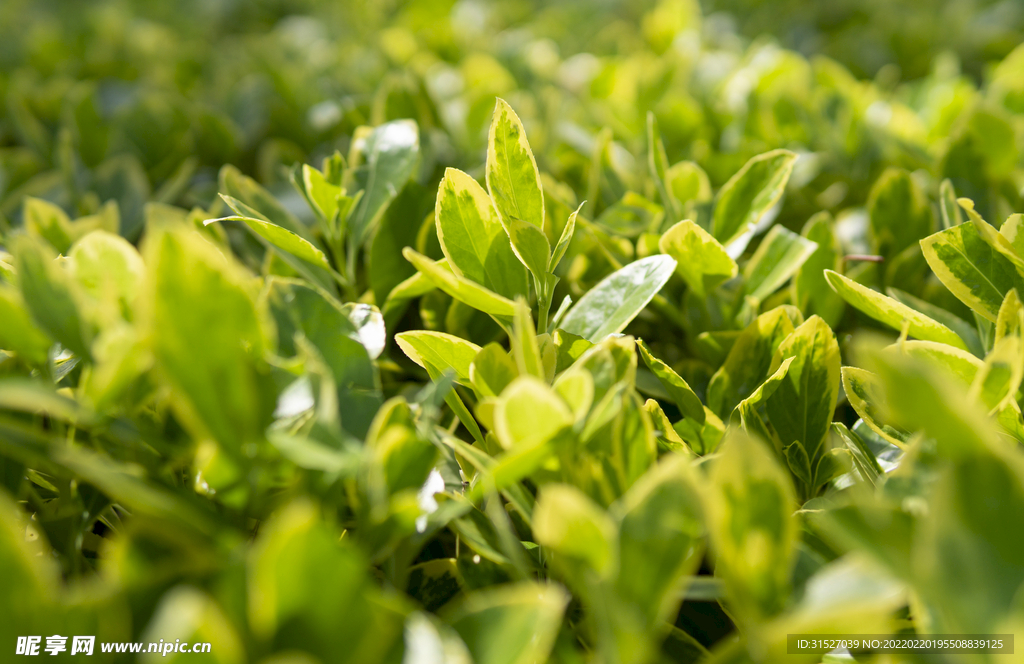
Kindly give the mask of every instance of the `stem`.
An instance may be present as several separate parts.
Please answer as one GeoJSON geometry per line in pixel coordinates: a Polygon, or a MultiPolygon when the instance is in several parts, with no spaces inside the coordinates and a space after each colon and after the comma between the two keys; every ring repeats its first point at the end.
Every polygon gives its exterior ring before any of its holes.
{"type": "Polygon", "coordinates": [[[550,307],[553,294],[546,287],[543,290],[539,289],[538,308],[537,333],[542,334],[547,332],[550,307]]]}

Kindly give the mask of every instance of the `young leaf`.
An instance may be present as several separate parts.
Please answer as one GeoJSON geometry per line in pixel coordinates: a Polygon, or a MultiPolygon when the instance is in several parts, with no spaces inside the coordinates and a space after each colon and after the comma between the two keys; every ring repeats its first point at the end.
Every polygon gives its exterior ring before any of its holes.
{"type": "Polygon", "coordinates": [[[747,264],[744,270],[749,296],[760,302],[783,285],[804,263],[818,248],[817,244],[777,224],[768,232],[747,264]]]}
{"type": "Polygon", "coordinates": [[[794,329],[793,321],[785,308],[779,307],[762,314],[744,329],[733,345],[724,363],[711,378],[707,391],[707,406],[720,417],[726,417],[738,403],[752,394],[768,375],[774,353],[782,342],[794,329]]]}
{"type": "Polygon", "coordinates": [[[321,172],[308,164],[302,164],[302,182],[304,193],[314,209],[324,222],[330,222],[338,211],[339,206],[338,199],[342,194],[341,188],[327,181],[321,172]]]}
{"type": "Polygon", "coordinates": [[[700,400],[687,383],[668,365],[653,356],[643,340],[637,339],[636,343],[644,362],[665,388],[684,416],[696,420],[697,424],[703,425],[705,418],[704,407],[700,400]]]}
{"type": "Polygon", "coordinates": [[[712,222],[712,234],[723,246],[727,246],[743,234],[752,232],[761,218],[781,197],[798,155],[787,150],[775,150],[751,158],[719,191],[716,199],[712,222]]]}
{"type": "Polygon", "coordinates": [[[475,664],[530,664],[547,660],[561,625],[563,612],[569,600],[568,594],[557,585],[523,582],[515,585],[504,585],[473,592],[454,605],[446,608],[442,615],[446,622],[459,634],[470,653],[475,664]]]}
{"type": "Polygon", "coordinates": [[[262,219],[300,236],[307,241],[312,241],[312,235],[307,227],[298,220],[271,194],[252,179],[244,175],[234,166],[226,165],[220,170],[218,191],[225,197],[238,201],[256,214],[252,214],[242,209],[234,210],[241,216],[262,219]]]}
{"type": "Polygon", "coordinates": [[[267,221],[244,216],[231,216],[222,218],[205,220],[202,224],[207,225],[215,222],[232,221],[242,221],[258,235],[266,240],[273,246],[294,256],[310,264],[328,271],[332,269],[324,253],[302,237],[282,227],[267,221]]]}
{"type": "Polygon", "coordinates": [[[545,372],[534,324],[528,307],[523,299],[516,301],[516,310],[513,320],[512,351],[520,375],[531,375],[541,379],[545,379],[545,372]]]}
{"type": "Polygon", "coordinates": [[[511,220],[522,221],[544,230],[545,213],[542,186],[538,168],[521,122],[515,112],[504,100],[498,98],[489,132],[486,165],[486,177],[487,187],[503,223],[509,228],[511,220]]]}
{"type": "Polygon", "coordinates": [[[597,505],[577,488],[563,484],[551,484],[544,487],[541,491],[535,508],[533,526],[538,543],[558,554],[574,561],[579,561],[599,574],[608,575],[617,561],[617,529],[613,520],[597,505]]]}
{"type": "Polygon", "coordinates": [[[998,313],[994,334],[994,341],[998,342],[1003,338],[1011,335],[1024,336],[1024,308],[1017,292],[1015,288],[1006,294],[998,313]]]}
{"type": "Polygon", "coordinates": [[[669,217],[668,222],[673,223],[680,220],[681,211],[679,204],[668,187],[667,183],[669,166],[667,157],[658,126],[656,117],[652,111],[648,111],[647,118],[648,162],[649,171],[662,202],[664,208],[669,217]]]}
{"type": "Polygon", "coordinates": [[[842,249],[833,229],[832,217],[825,211],[811,217],[803,228],[801,235],[817,245],[817,249],[807,258],[794,275],[792,283],[793,303],[804,312],[821,316],[828,323],[834,326],[840,321],[844,308],[844,302],[829,285],[824,275],[825,270],[838,271],[841,267],[842,249]]]}
{"type": "Polygon", "coordinates": [[[967,351],[967,346],[961,338],[944,325],[909,307],[831,270],[825,270],[825,277],[829,284],[847,303],[873,318],[897,330],[902,330],[905,322],[909,324],[908,334],[914,338],[945,343],[967,351]]]}
{"type": "Polygon", "coordinates": [[[779,364],[792,356],[793,362],[777,389],[766,401],[766,409],[772,425],[783,444],[798,443],[803,449],[809,462],[816,463],[824,453],[822,449],[836,406],[840,383],[840,356],[838,343],[833,332],[820,317],[812,316],[782,342],[772,364],[779,364]]]}
{"type": "Polygon", "coordinates": [[[875,250],[887,257],[892,257],[921,238],[933,232],[934,222],[932,211],[926,196],[907,171],[890,167],[885,171],[872,188],[868,201],[869,229],[875,250]]]}
{"type": "Polygon", "coordinates": [[[600,341],[610,334],[621,332],[665,284],[676,267],[676,261],[669,256],[658,255],[645,258],[625,266],[604,279],[582,297],[562,319],[561,329],[594,342],[600,341]]]}
{"type": "Polygon", "coordinates": [[[583,201],[569,217],[551,257],[547,267],[547,272],[554,273],[554,271],[561,261],[573,237],[577,217],[580,211],[587,201],[583,201]]]}
{"type": "Polygon", "coordinates": [[[959,299],[985,319],[995,321],[1001,304],[1009,290],[1015,288],[1020,292],[1024,292],[1024,278],[1017,271],[1011,262],[985,242],[973,224],[963,224],[935,234],[921,240],[922,251],[931,269],[943,284],[959,299]]]}
{"type": "Polygon", "coordinates": [[[472,307],[488,314],[510,318],[514,315],[514,302],[474,282],[459,276],[439,265],[407,246],[403,251],[403,255],[432,283],[447,294],[472,307]]]}
{"type": "Polygon", "coordinates": [[[361,247],[369,238],[385,207],[395,198],[413,174],[419,155],[419,132],[417,124],[411,120],[395,120],[374,128],[365,139],[365,144],[358,146],[366,162],[355,168],[354,177],[358,188],[363,189],[364,193],[352,215],[349,227],[352,242],[361,247]]]}
{"type": "Polygon", "coordinates": [[[426,368],[429,363],[440,373],[447,369],[451,369],[455,372],[456,378],[463,385],[472,386],[470,375],[472,363],[481,350],[479,346],[463,339],[441,332],[420,330],[400,333],[395,336],[395,341],[407,356],[421,367],[426,368]]]}
{"type": "Polygon", "coordinates": [[[469,175],[456,169],[448,168],[439,186],[435,210],[437,234],[443,251],[456,274],[467,278],[507,298],[529,294],[526,270],[516,256],[487,192],[469,175]]]}
{"type": "Polygon", "coordinates": [[[25,236],[15,237],[12,243],[19,284],[23,300],[35,323],[44,331],[82,359],[90,359],[90,348],[95,332],[92,322],[84,316],[79,304],[78,286],[41,239],[25,236]]]}
{"type": "Polygon", "coordinates": [[[572,425],[574,418],[568,407],[551,387],[538,378],[527,375],[522,375],[512,382],[502,394],[495,408],[495,432],[501,445],[506,449],[535,447],[548,441],[564,428],[572,425]]]}
{"type": "Polygon", "coordinates": [[[481,395],[491,397],[498,396],[519,374],[515,363],[508,354],[499,344],[493,342],[483,347],[472,360],[469,367],[469,376],[473,386],[481,395]]]}
{"type": "Polygon", "coordinates": [[[975,211],[973,201],[966,198],[960,198],[957,202],[967,213],[972,224],[982,239],[1015,266],[1019,274],[1024,275],[1024,259],[1015,246],[1002,234],[989,224],[975,211]]]}
{"type": "Polygon", "coordinates": [[[885,402],[882,384],[877,376],[865,370],[853,367],[842,367],[842,377],[845,394],[851,405],[871,430],[889,442],[901,448],[905,446],[910,437],[909,433],[898,428],[884,423],[880,409],[884,407],[885,402]]]}
{"type": "Polygon", "coordinates": [[[726,583],[732,611],[749,620],[758,620],[779,614],[789,593],[790,572],[796,558],[797,522],[793,515],[796,505],[793,488],[787,472],[782,471],[766,444],[735,431],[723,442],[721,454],[711,469],[704,504],[711,541],[715,554],[716,572],[726,583]]]}
{"type": "Polygon", "coordinates": [[[737,265],[715,238],[694,222],[690,220],[683,220],[671,227],[659,240],[659,250],[677,260],[676,270],[698,297],[704,297],[706,292],[726,280],[736,276],[738,269],[737,265]]]}

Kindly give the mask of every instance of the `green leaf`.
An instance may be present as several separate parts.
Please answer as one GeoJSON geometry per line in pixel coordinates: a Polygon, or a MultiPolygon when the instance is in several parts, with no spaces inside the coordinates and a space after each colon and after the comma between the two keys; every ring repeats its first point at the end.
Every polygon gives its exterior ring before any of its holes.
{"type": "Polygon", "coordinates": [[[90,348],[95,332],[91,323],[83,314],[79,306],[78,288],[62,265],[56,259],[51,250],[38,239],[22,236],[14,239],[11,243],[23,301],[36,324],[44,331],[80,358],[87,359],[91,357],[90,348]]]}
{"type": "Polygon", "coordinates": [[[575,418],[567,406],[551,387],[536,377],[525,375],[515,379],[503,392],[495,408],[495,432],[501,445],[506,449],[536,447],[550,440],[565,427],[571,426],[575,418]]]}
{"type": "Polygon", "coordinates": [[[551,484],[543,487],[538,497],[533,517],[533,530],[539,544],[559,555],[572,560],[574,564],[582,563],[599,574],[607,576],[617,562],[617,527],[611,517],[577,488],[566,484],[551,484]]]}
{"type": "Polygon", "coordinates": [[[399,193],[413,174],[419,157],[419,132],[417,124],[411,120],[397,120],[377,126],[363,139],[364,143],[356,146],[365,161],[354,169],[355,187],[363,190],[363,195],[351,216],[349,227],[352,242],[361,247],[371,236],[384,210],[399,193]]]}
{"type": "Polygon", "coordinates": [[[454,371],[457,379],[462,385],[471,386],[470,370],[471,364],[482,349],[473,343],[446,333],[421,330],[400,333],[395,336],[395,341],[407,356],[417,364],[425,369],[429,363],[439,372],[449,369],[454,371]]]}
{"type": "Polygon", "coordinates": [[[964,221],[957,203],[957,197],[951,181],[947,178],[940,183],[939,200],[941,216],[940,215],[941,226],[940,230],[944,230],[962,224],[964,221]]]}
{"type": "Polygon", "coordinates": [[[611,509],[619,521],[619,571],[616,581],[616,588],[620,596],[632,602],[645,618],[645,629],[655,630],[667,620],[672,620],[682,599],[680,588],[684,578],[695,573],[703,558],[704,523],[696,479],[691,470],[689,459],[680,455],[672,455],[647,472],[611,509]]]}
{"type": "Polygon", "coordinates": [[[804,263],[818,248],[817,244],[778,225],[772,227],[762,241],[744,269],[744,276],[747,282],[747,293],[759,303],[783,285],[804,263]]]}
{"type": "Polygon", "coordinates": [[[498,344],[493,342],[483,347],[472,360],[469,369],[469,376],[475,389],[483,396],[498,396],[518,375],[518,370],[515,363],[504,349],[498,344]]]}
{"type": "Polygon", "coordinates": [[[302,165],[302,183],[304,191],[312,206],[322,220],[329,223],[339,210],[338,198],[343,194],[341,188],[328,182],[320,171],[306,163],[302,165]]]}
{"type": "Polygon", "coordinates": [[[539,282],[543,283],[548,272],[547,267],[551,259],[551,252],[549,243],[546,236],[542,230],[531,224],[517,219],[508,219],[505,223],[511,243],[517,257],[530,271],[539,282]]]}
{"type": "Polygon", "coordinates": [[[806,313],[819,315],[829,324],[835,326],[841,318],[844,308],[844,302],[829,285],[824,275],[825,270],[837,271],[841,268],[842,258],[842,248],[834,232],[832,218],[826,211],[812,216],[804,226],[801,235],[808,240],[816,243],[817,249],[807,258],[794,275],[792,283],[793,304],[806,313]]]}
{"type": "Polygon", "coordinates": [[[926,196],[908,172],[902,169],[890,168],[885,171],[872,188],[868,201],[869,227],[874,249],[879,253],[890,258],[934,231],[934,221],[931,207],[926,196]]]}
{"type": "Polygon", "coordinates": [[[669,217],[668,222],[673,223],[680,220],[681,214],[679,203],[675,198],[668,186],[668,161],[665,149],[658,126],[657,120],[652,110],[647,112],[648,168],[665,210],[669,217]]]}
{"type": "Polygon", "coordinates": [[[573,237],[577,217],[585,202],[580,204],[574,212],[570,214],[555,248],[553,251],[547,267],[547,273],[553,273],[563,258],[573,237]]]}
{"type": "Polygon", "coordinates": [[[944,325],[957,334],[964,342],[972,353],[979,356],[985,355],[976,324],[969,323],[956,315],[943,308],[898,289],[890,287],[886,289],[887,294],[898,302],[907,306],[944,325]]]}
{"type": "Polygon", "coordinates": [[[653,356],[643,340],[637,339],[636,344],[645,363],[663,386],[684,416],[696,420],[697,424],[702,425],[705,420],[704,407],[699,398],[686,382],[668,365],[653,356]]]}
{"type": "Polygon", "coordinates": [[[81,292],[92,301],[97,309],[112,307],[114,312],[102,311],[103,315],[113,313],[117,319],[130,318],[136,296],[140,289],[145,269],[141,255],[129,242],[121,237],[102,230],[90,232],[74,244],[68,258],[68,271],[81,288],[81,292]]]}
{"type": "Polygon", "coordinates": [[[545,227],[545,211],[541,179],[532,150],[529,145],[523,125],[513,109],[503,100],[498,98],[489,132],[486,165],[486,177],[487,187],[502,221],[515,246],[515,239],[510,229],[512,220],[518,220],[532,225],[541,230],[545,227]]]}
{"type": "Polygon", "coordinates": [[[1009,291],[1000,307],[996,322],[994,334],[994,340],[997,344],[1004,337],[1013,335],[1024,336],[1024,307],[1015,289],[1009,291]]]}
{"type": "Polygon", "coordinates": [[[1019,293],[1024,291],[1024,280],[1010,261],[985,242],[973,224],[963,224],[935,234],[921,240],[921,246],[926,260],[938,279],[959,299],[985,319],[995,322],[1002,301],[1010,290],[1016,288],[1019,293]]]}
{"type": "Polygon", "coordinates": [[[271,194],[252,179],[242,173],[233,165],[226,165],[220,170],[218,191],[224,196],[238,201],[257,214],[253,215],[236,209],[240,216],[254,217],[268,221],[309,241],[313,239],[310,231],[271,194]]]}
{"type": "Polygon", "coordinates": [[[773,361],[775,367],[791,356],[794,360],[776,391],[767,399],[766,408],[771,423],[784,446],[796,442],[802,446],[810,462],[815,465],[824,453],[825,437],[831,423],[837,402],[840,382],[840,355],[838,343],[833,332],[820,317],[812,316],[782,342],[773,361]]]}
{"type": "Polygon", "coordinates": [[[721,189],[716,198],[712,222],[712,234],[723,246],[727,246],[744,234],[752,233],[765,212],[779,201],[783,193],[797,158],[796,154],[787,150],[774,150],[751,158],[721,189]]]}
{"type": "Polygon", "coordinates": [[[957,202],[967,213],[972,224],[982,239],[1015,266],[1019,274],[1024,275],[1024,259],[1012,242],[988,223],[975,211],[973,201],[966,198],[960,198],[957,202]]]}
{"type": "Polygon", "coordinates": [[[732,611],[749,620],[760,620],[780,612],[789,593],[790,572],[795,561],[798,532],[797,522],[793,515],[796,505],[793,488],[787,473],[782,470],[766,445],[738,431],[729,435],[723,443],[719,457],[711,469],[703,502],[716,563],[716,575],[725,581],[732,611]]]}
{"type": "Polygon", "coordinates": [[[893,426],[883,423],[883,416],[881,411],[885,403],[884,391],[881,382],[877,376],[865,370],[852,367],[842,367],[842,377],[844,390],[851,405],[857,413],[870,428],[874,432],[889,442],[901,448],[905,446],[910,437],[909,433],[893,426]]]}
{"type": "Polygon", "coordinates": [[[286,229],[271,222],[244,216],[232,216],[221,218],[204,220],[204,226],[215,222],[232,221],[242,221],[258,235],[266,240],[273,246],[317,267],[330,271],[331,266],[324,253],[302,237],[286,229]]]}
{"type": "Polygon", "coordinates": [[[517,257],[488,194],[473,178],[461,171],[449,167],[439,186],[435,211],[437,234],[443,251],[456,274],[467,278],[507,298],[528,294],[527,272],[517,257]]]}
{"type": "Polygon", "coordinates": [[[913,309],[831,270],[825,270],[825,277],[831,287],[849,304],[871,317],[897,330],[902,330],[905,323],[909,324],[908,334],[914,338],[945,343],[967,351],[967,347],[963,340],[946,326],[913,309]]]}
{"type": "Polygon", "coordinates": [[[25,198],[23,209],[23,222],[25,229],[29,234],[43,238],[60,254],[66,253],[72,244],[72,237],[71,220],[62,208],[50,202],[29,196],[25,198]]]}
{"type": "Polygon", "coordinates": [[[438,288],[454,298],[476,309],[495,316],[512,317],[514,312],[514,303],[506,298],[485,288],[474,282],[459,276],[445,269],[407,246],[403,251],[403,255],[431,282],[438,288]]]}
{"type": "Polygon", "coordinates": [[[513,319],[512,352],[520,375],[531,375],[544,380],[546,375],[537,336],[530,311],[523,299],[516,301],[516,311],[513,319]]]}
{"type": "Polygon", "coordinates": [[[0,327],[0,348],[15,353],[29,363],[39,366],[45,365],[48,359],[49,350],[53,343],[49,336],[34,322],[20,292],[15,288],[6,284],[0,284],[0,320],[5,321],[0,327]]]}
{"type": "Polygon", "coordinates": [[[794,324],[786,309],[778,307],[762,314],[744,329],[733,345],[724,363],[711,378],[707,391],[707,406],[720,417],[727,417],[739,402],[751,395],[768,375],[774,353],[781,343],[794,329],[794,324]]]}
{"type": "Polygon", "coordinates": [[[229,454],[240,455],[244,444],[262,441],[266,426],[270,423],[276,400],[269,373],[261,364],[267,335],[255,305],[250,278],[241,268],[193,231],[169,230],[147,236],[144,253],[147,270],[143,326],[148,332],[156,364],[171,393],[171,404],[177,416],[196,437],[213,437],[229,454]]]}
{"type": "Polygon", "coordinates": [[[452,607],[447,607],[441,617],[460,635],[476,664],[529,664],[546,661],[561,625],[563,612],[569,600],[568,594],[558,586],[524,581],[520,584],[500,586],[472,593],[452,607]]]}
{"type": "Polygon", "coordinates": [[[740,402],[732,412],[731,419],[734,423],[738,415],[741,426],[749,433],[766,441],[768,441],[782,445],[777,436],[770,429],[759,411],[761,407],[776,391],[786,376],[793,361],[794,357],[787,357],[774,371],[751,395],[740,402]]]}
{"type": "Polygon", "coordinates": [[[676,266],[676,261],[669,256],[655,255],[639,260],[620,269],[605,278],[579,300],[562,320],[561,328],[567,332],[580,336],[596,343],[609,335],[621,332],[639,313],[670,278],[676,266]]]}
{"type": "Polygon", "coordinates": [[[738,267],[718,241],[693,221],[683,220],[671,227],[659,240],[659,250],[676,260],[676,271],[699,297],[704,297],[706,292],[720,283],[737,275],[738,267]]]}

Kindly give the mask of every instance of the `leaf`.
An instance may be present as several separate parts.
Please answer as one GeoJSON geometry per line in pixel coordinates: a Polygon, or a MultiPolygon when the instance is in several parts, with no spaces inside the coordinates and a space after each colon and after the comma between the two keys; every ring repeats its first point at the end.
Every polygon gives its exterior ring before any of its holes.
{"type": "Polygon", "coordinates": [[[981,238],[973,224],[963,224],[935,234],[921,240],[921,246],[926,260],[938,279],[959,299],[985,319],[995,322],[998,313],[998,309],[1009,290],[1016,288],[1019,293],[1024,291],[1024,280],[1010,261],[990,246],[981,238]]]}
{"type": "Polygon", "coordinates": [[[994,334],[994,340],[997,344],[1004,337],[1013,335],[1024,336],[1024,309],[1017,291],[1014,289],[1009,291],[999,309],[994,334]]]}
{"type": "Polygon", "coordinates": [[[530,664],[547,660],[561,625],[563,612],[569,600],[568,594],[558,586],[531,582],[523,582],[515,585],[498,586],[471,593],[453,607],[447,607],[441,616],[461,637],[469,651],[475,664],[530,664]]]}
{"type": "Polygon", "coordinates": [[[204,220],[204,226],[215,222],[232,221],[242,221],[258,235],[266,240],[273,246],[317,267],[330,271],[331,266],[323,252],[298,235],[282,227],[267,221],[243,216],[232,216],[221,218],[204,220]]]}
{"type": "Polygon", "coordinates": [[[572,564],[583,564],[603,576],[609,575],[617,561],[618,534],[616,524],[602,509],[576,487],[564,484],[548,484],[541,489],[534,512],[533,527],[537,542],[557,554],[572,560],[572,564]]]}
{"type": "Polygon", "coordinates": [[[795,559],[798,528],[793,514],[796,504],[793,488],[788,475],[782,470],[765,444],[735,431],[723,441],[721,454],[711,468],[703,502],[716,563],[716,575],[725,581],[731,609],[749,620],[760,620],[780,612],[789,593],[790,573],[795,559]]]}
{"type": "Polygon", "coordinates": [[[766,441],[776,443],[781,446],[777,436],[768,427],[760,413],[759,409],[776,391],[788,372],[795,358],[787,357],[775,370],[751,395],[740,402],[732,412],[730,419],[735,423],[737,415],[742,427],[749,433],[766,441]]]}
{"type": "Polygon", "coordinates": [[[229,454],[242,455],[242,445],[262,440],[265,428],[270,423],[276,400],[269,373],[260,364],[266,344],[266,334],[251,293],[250,279],[241,268],[193,231],[168,230],[147,236],[143,251],[147,268],[142,325],[148,332],[156,364],[171,393],[171,404],[177,416],[196,437],[213,437],[229,454]]]}
{"type": "Polygon", "coordinates": [[[881,382],[877,376],[865,370],[852,367],[842,367],[842,377],[844,390],[851,405],[857,413],[874,432],[889,442],[901,448],[905,447],[910,437],[909,433],[893,426],[883,423],[880,409],[884,401],[884,394],[881,382]]]}
{"type": "Polygon", "coordinates": [[[219,192],[224,196],[238,201],[257,214],[253,215],[237,210],[240,216],[259,218],[300,236],[308,241],[312,239],[310,231],[271,194],[252,179],[242,173],[233,165],[224,165],[219,174],[219,192]]]}
{"type": "Polygon", "coordinates": [[[349,336],[360,342],[367,351],[371,359],[375,359],[379,357],[385,348],[387,336],[383,316],[376,306],[360,303],[346,303],[341,308],[355,329],[355,334],[349,336]]]}
{"type": "Polygon", "coordinates": [[[934,231],[934,221],[930,205],[924,193],[916,183],[909,172],[901,169],[890,168],[885,171],[872,188],[868,202],[869,228],[873,248],[879,253],[890,258],[934,231]]]}
{"type": "Polygon", "coordinates": [[[376,127],[355,147],[362,155],[366,162],[355,168],[354,178],[356,186],[364,192],[356,208],[351,214],[349,229],[352,242],[361,247],[369,240],[384,210],[399,193],[413,174],[419,157],[419,132],[417,124],[411,120],[396,120],[376,127]]]}
{"type": "Polygon", "coordinates": [[[71,220],[63,209],[48,201],[29,196],[25,198],[23,209],[23,224],[28,234],[40,237],[45,240],[60,254],[66,254],[72,243],[72,237],[71,220]]]}
{"type": "Polygon", "coordinates": [[[773,355],[781,343],[794,329],[793,322],[785,309],[779,307],[760,315],[744,329],[733,345],[724,363],[711,378],[707,391],[707,406],[720,417],[727,417],[738,403],[752,394],[768,375],[773,355]]]}
{"type": "Polygon", "coordinates": [[[792,232],[779,225],[772,227],[760,244],[744,269],[749,296],[760,302],[783,285],[804,263],[818,248],[817,244],[792,232]]]}
{"type": "Polygon", "coordinates": [[[545,381],[546,376],[535,328],[529,309],[523,299],[516,301],[516,311],[513,319],[512,352],[520,375],[532,375],[545,381]]]}
{"type": "Polygon", "coordinates": [[[475,283],[446,270],[425,256],[406,246],[402,254],[425,276],[438,288],[454,298],[480,311],[496,316],[511,318],[514,312],[514,302],[475,283]]]}
{"type": "Polygon", "coordinates": [[[970,389],[969,396],[980,400],[991,414],[1008,407],[1017,407],[1016,397],[1024,374],[1024,344],[1019,336],[1008,336],[1001,339],[987,356],[970,389]]]}
{"type": "Polygon", "coordinates": [[[541,230],[545,227],[545,210],[541,180],[533,153],[529,145],[523,125],[513,109],[500,97],[496,104],[489,132],[486,165],[486,177],[487,187],[501,219],[515,246],[515,238],[510,230],[512,220],[518,220],[532,225],[541,230]]]}
{"type": "Polygon", "coordinates": [[[456,378],[462,385],[471,386],[470,365],[481,350],[479,346],[463,339],[445,333],[421,330],[400,333],[395,336],[396,342],[406,355],[418,365],[425,368],[430,364],[440,373],[447,369],[451,369],[455,372],[456,378]]]}
{"type": "Polygon", "coordinates": [[[456,274],[467,278],[507,298],[528,294],[527,273],[517,257],[488,194],[473,178],[459,170],[448,168],[439,186],[435,211],[437,234],[443,251],[456,274]]]}
{"type": "Polygon", "coordinates": [[[844,309],[844,302],[829,285],[824,275],[825,270],[837,271],[841,268],[842,248],[834,232],[832,218],[826,211],[811,217],[805,225],[801,234],[808,240],[816,243],[817,249],[806,259],[793,276],[792,287],[792,298],[794,305],[806,313],[819,315],[829,324],[833,326],[838,324],[844,309]]]}
{"type": "Polygon", "coordinates": [[[979,356],[984,355],[984,351],[976,324],[969,323],[945,309],[895,288],[890,287],[886,289],[887,294],[898,302],[907,306],[944,325],[957,334],[964,342],[972,353],[979,356]]]}
{"type": "Polygon", "coordinates": [[[47,364],[50,347],[54,344],[50,338],[33,320],[20,292],[12,286],[0,283],[0,320],[4,321],[0,328],[0,348],[15,353],[29,363],[40,366],[47,364]]]}
{"type": "Polygon", "coordinates": [[[720,283],[737,275],[738,267],[718,241],[693,221],[683,220],[670,228],[661,238],[658,245],[661,252],[670,256],[676,260],[676,271],[699,297],[704,297],[706,292],[720,283]]]}
{"type": "Polygon", "coordinates": [[[668,256],[656,255],[639,260],[620,269],[606,277],[579,300],[562,320],[561,328],[568,333],[577,335],[594,342],[598,342],[610,334],[621,332],[660,290],[671,276],[676,266],[676,261],[668,256]]]}
{"type": "Polygon", "coordinates": [[[303,164],[301,171],[303,189],[310,203],[323,221],[330,222],[338,211],[339,206],[338,199],[342,194],[341,188],[327,181],[322,172],[307,164],[303,164]]]}
{"type": "Polygon", "coordinates": [[[575,419],[567,406],[551,387],[536,377],[526,375],[517,377],[503,392],[495,408],[495,432],[501,445],[506,449],[537,447],[551,439],[564,428],[572,425],[575,419]]]}
{"type": "Polygon", "coordinates": [[[704,407],[699,398],[686,382],[668,365],[653,356],[643,340],[637,339],[636,344],[645,363],[658,379],[684,416],[696,420],[697,424],[703,425],[705,418],[704,407]]]}
{"type": "Polygon", "coordinates": [[[779,201],[783,193],[797,158],[796,154],[787,150],[773,150],[750,159],[717,193],[712,221],[712,234],[723,246],[727,246],[745,233],[751,233],[765,212],[779,201]]]}
{"type": "Polygon", "coordinates": [[[657,120],[653,111],[647,112],[648,168],[664,207],[669,217],[668,222],[673,223],[680,219],[681,212],[679,204],[668,187],[668,161],[664,145],[658,127],[657,120]]]}
{"type": "Polygon", "coordinates": [[[619,571],[616,581],[616,588],[620,596],[632,602],[645,618],[645,629],[654,630],[675,615],[682,598],[680,590],[684,578],[695,573],[703,556],[704,522],[696,480],[686,457],[676,455],[667,458],[639,479],[611,509],[619,521],[619,571]]]}
{"type": "Polygon", "coordinates": [[[831,423],[837,402],[840,383],[840,355],[838,343],[833,332],[820,317],[812,316],[782,342],[773,361],[775,367],[791,356],[794,361],[776,390],[766,401],[766,409],[772,425],[780,439],[786,445],[796,442],[802,446],[810,463],[814,466],[824,453],[825,437],[831,423]]]}
{"type": "Polygon", "coordinates": [[[908,334],[914,338],[945,343],[967,351],[967,345],[952,330],[923,314],[893,299],[855,282],[847,277],[826,269],[825,278],[834,290],[849,304],[871,317],[897,330],[902,330],[905,322],[909,324],[908,334]]]}
{"type": "Polygon", "coordinates": [[[549,243],[543,231],[531,224],[517,219],[511,219],[504,222],[513,248],[520,261],[526,266],[537,280],[543,283],[545,275],[549,273],[547,267],[551,259],[551,253],[549,243]]]}
{"type": "Polygon", "coordinates": [[[499,344],[493,342],[483,347],[472,360],[469,369],[469,376],[473,386],[483,396],[498,396],[518,375],[518,370],[515,363],[508,354],[499,344]]]}
{"type": "MultiPolygon", "coordinates": [[[[128,241],[121,237],[99,229],[88,234],[75,243],[68,258],[68,271],[81,288],[81,292],[91,299],[97,309],[105,305],[112,306],[118,321],[124,318],[130,319],[136,296],[140,289],[145,269],[141,255],[128,241]]],[[[97,320],[101,327],[106,327],[103,321],[97,320]]]]}
{"type": "Polygon", "coordinates": [[[44,331],[80,358],[87,359],[91,357],[90,348],[95,332],[92,325],[82,314],[79,304],[80,295],[76,294],[77,286],[49,249],[38,239],[22,236],[14,239],[11,243],[21,292],[24,303],[36,324],[44,331]]]}
{"type": "Polygon", "coordinates": [[[961,198],[956,201],[967,213],[970,220],[975,229],[983,240],[1015,266],[1019,274],[1024,275],[1024,259],[1010,240],[985,221],[975,210],[973,201],[966,198],[961,198]]]}
{"type": "Polygon", "coordinates": [[[585,202],[580,204],[574,212],[570,214],[556,246],[552,253],[551,258],[548,263],[547,270],[548,273],[553,273],[563,258],[573,237],[577,217],[585,202]]]}

